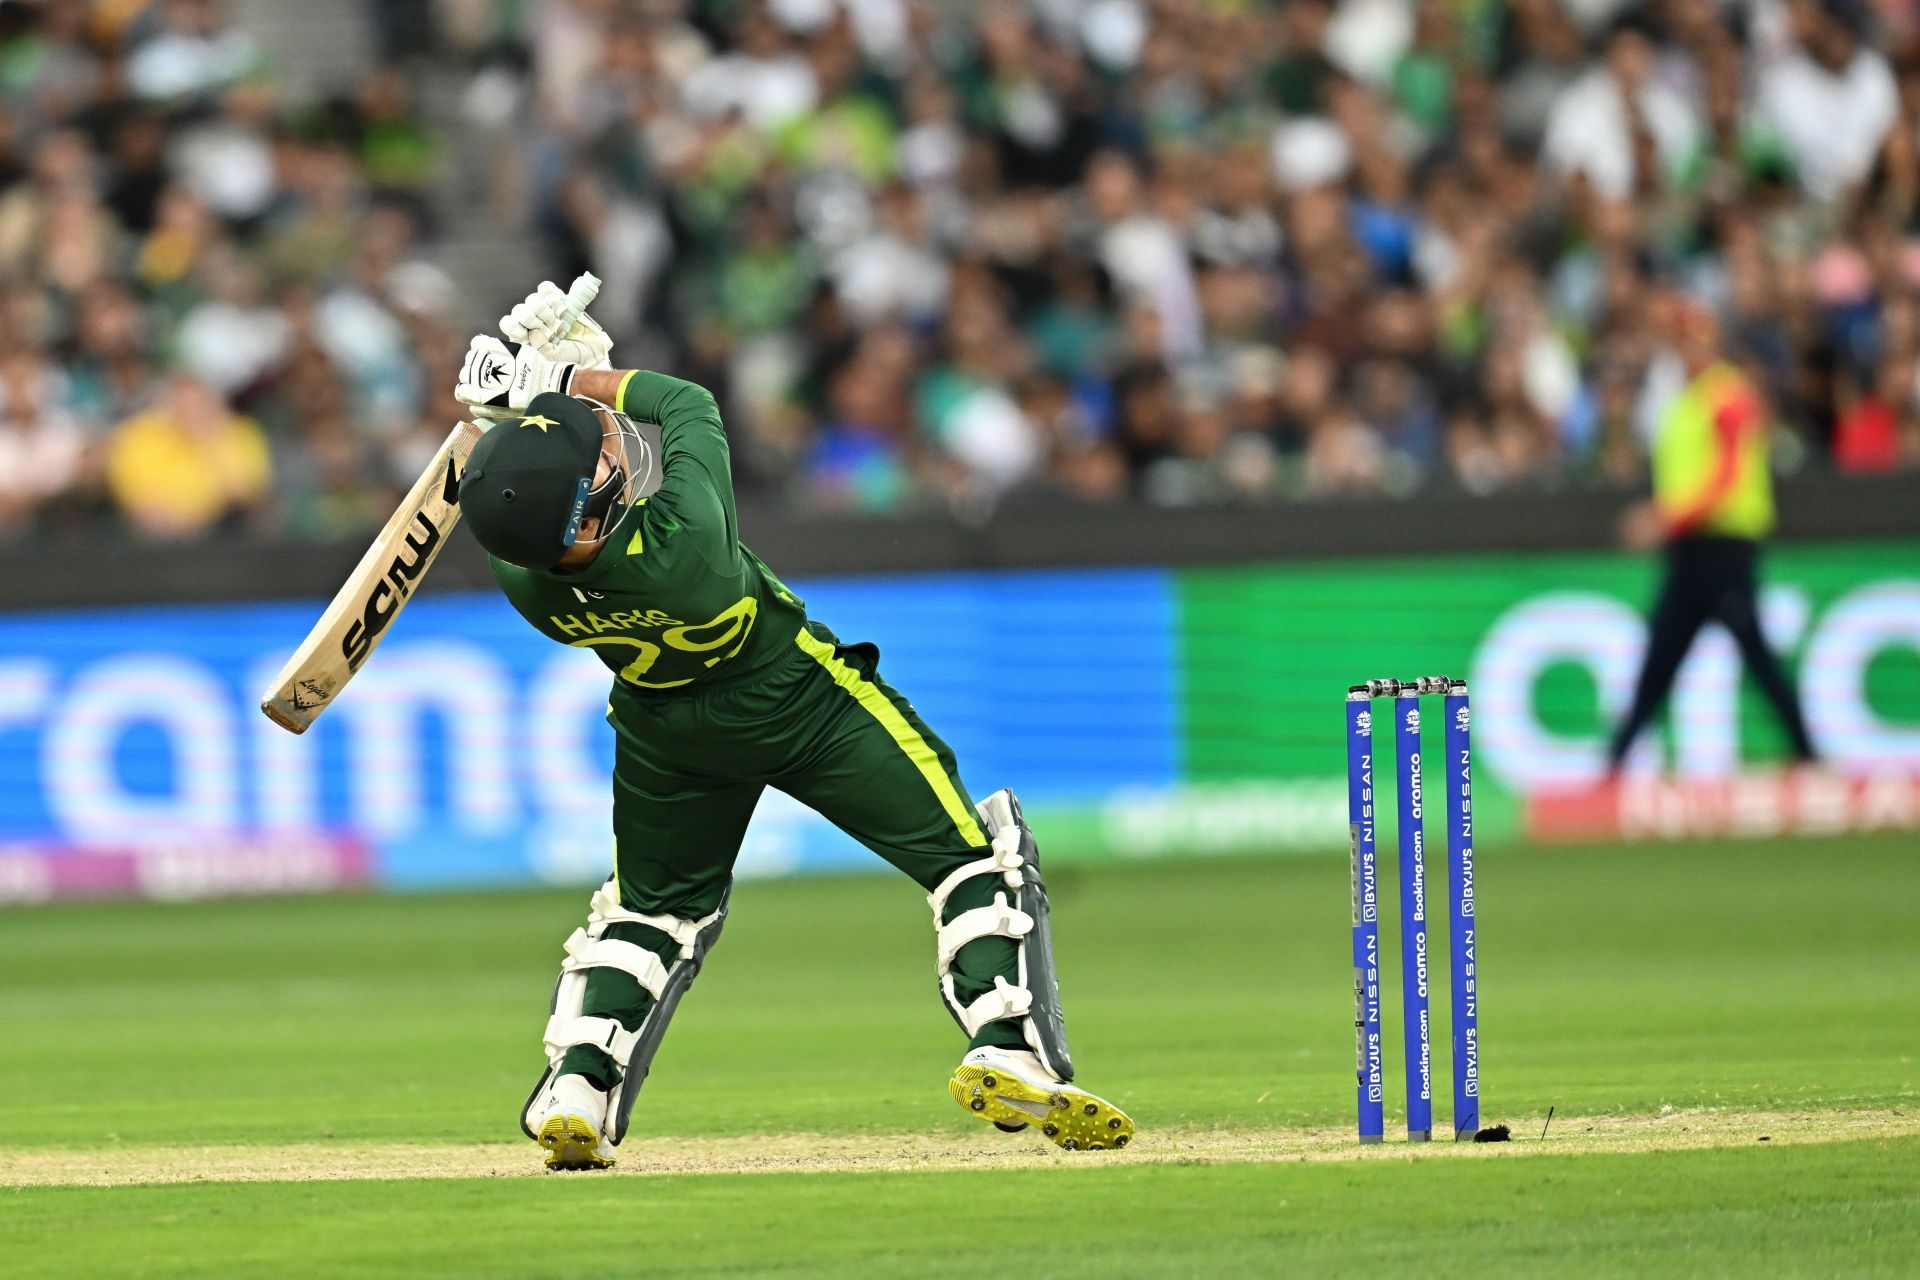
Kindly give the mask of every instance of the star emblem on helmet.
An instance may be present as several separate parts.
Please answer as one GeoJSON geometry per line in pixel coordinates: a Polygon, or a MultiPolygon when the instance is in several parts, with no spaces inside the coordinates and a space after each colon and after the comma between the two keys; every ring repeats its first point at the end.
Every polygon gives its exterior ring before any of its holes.
{"type": "Polygon", "coordinates": [[[538,427],[544,434],[551,425],[558,425],[557,421],[540,415],[534,415],[522,419],[518,426],[523,428],[530,427],[538,427]]]}

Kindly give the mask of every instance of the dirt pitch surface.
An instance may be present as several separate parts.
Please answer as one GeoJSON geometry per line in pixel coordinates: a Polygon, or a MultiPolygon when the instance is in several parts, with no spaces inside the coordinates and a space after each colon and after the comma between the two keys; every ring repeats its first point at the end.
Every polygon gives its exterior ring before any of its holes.
{"type": "MultiPolygon", "coordinates": [[[[1196,1164],[1482,1158],[1538,1154],[1627,1153],[1776,1144],[1806,1144],[1920,1134],[1920,1114],[1890,1110],[1771,1112],[1689,1109],[1647,1116],[1556,1117],[1542,1139],[1543,1117],[1515,1122],[1513,1142],[1501,1144],[1389,1142],[1361,1148],[1348,1130],[1146,1130],[1124,1151],[1069,1153],[1025,1137],[998,1142],[986,1136],[889,1134],[851,1135],[789,1134],[717,1138],[633,1138],[621,1147],[614,1176],[738,1173],[850,1173],[1187,1163],[1196,1164]]],[[[0,1151],[0,1186],[107,1186],[166,1183],[468,1178],[546,1176],[535,1147],[519,1142],[457,1145],[358,1144],[354,1145],[109,1147],[94,1149],[17,1149],[0,1151]]]]}

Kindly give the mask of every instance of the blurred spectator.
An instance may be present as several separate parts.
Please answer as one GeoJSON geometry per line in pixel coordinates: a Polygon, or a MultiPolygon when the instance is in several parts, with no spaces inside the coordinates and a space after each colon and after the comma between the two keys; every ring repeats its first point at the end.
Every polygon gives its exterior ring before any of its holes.
{"type": "Polygon", "coordinates": [[[79,483],[88,442],[81,427],[61,406],[65,398],[64,376],[31,351],[18,347],[0,363],[0,534],[17,533],[32,527],[43,508],[79,483]]]}
{"type": "Polygon", "coordinates": [[[1685,165],[1698,141],[1699,123],[1693,102],[1658,78],[1655,43],[1643,19],[1631,14],[1618,19],[1606,39],[1602,62],[1575,81],[1555,103],[1543,143],[1543,158],[1561,175],[1584,178],[1597,194],[1609,200],[1622,200],[1659,189],[1685,165]]]}
{"type": "Polygon", "coordinates": [[[835,376],[829,399],[829,412],[806,458],[807,479],[815,498],[830,509],[873,512],[895,508],[912,485],[904,445],[907,415],[902,389],[881,360],[871,357],[849,363],[835,376]]]}
{"type": "Polygon", "coordinates": [[[221,246],[200,265],[206,296],[186,314],[178,330],[177,346],[180,363],[221,394],[231,397],[254,384],[282,358],[289,341],[289,324],[280,311],[267,303],[258,270],[229,246],[221,246]]]}
{"type": "Polygon", "coordinates": [[[156,406],[119,424],[108,444],[105,478],[117,509],[140,533],[160,539],[197,536],[259,506],[272,476],[267,441],[258,424],[229,410],[211,387],[193,377],[182,375],[172,379],[156,406]]]}
{"type": "Polygon", "coordinates": [[[1870,19],[1866,9],[1852,0],[1791,0],[1792,47],[1763,73],[1758,92],[1759,104],[1767,124],[1784,138],[1803,187],[1817,199],[1830,201],[1846,195],[1867,177],[1898,114],[1899,98],[1894,77],[1884,56],[1861,43],[1858,35],[1870,19]]]}
{"type": "MultiPolygon", "coordinates": [[[[147,7],[137,26],[146,30],[136,31],[127,65],[127,82],[141,99],[178,106],[206,99],[258,68],[260,54],[247,34],[225,24],[218,0],[163,0],[147,7]]],[[[55,3],[46,8],[75,10],[79,5],[55,3]]]]}
{"type": "Polygon", "coordinates": [[[374,67],[359,87],[352,111],[360,166],[374,194],[405,202],[419,214],[425,214],[425,192],[439,165],[440,139],[418,112],[409,79],[397,65],[374,67]]]}

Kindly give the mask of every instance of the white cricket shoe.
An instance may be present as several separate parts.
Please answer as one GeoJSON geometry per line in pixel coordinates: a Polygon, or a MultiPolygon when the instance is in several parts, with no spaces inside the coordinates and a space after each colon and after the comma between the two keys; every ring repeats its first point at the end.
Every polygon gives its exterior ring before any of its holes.
{"type": "Polygon", "coordinates": [[[965,1109],[1009,1133],[1037,1123],[1043,1135],[1065,1150],[1092,1150],[1126,1147],[1136,1130],[1133,1120],[1113,1103],[1053,1076],[1031,1051],[984,1047],[969,1051],[950,1079],[949,1094],[965,1109]]]}
{"type": "Polygon", "coordinates": [[[609,1097],[578,1074],[564,1074],[552,1080],[531,1111],[528,1126],[540,1146],[548,1151],[546,1163],[549,1170],[582,1170],[611,1168],[615,1161],[601,1149],[609,1097]]]}

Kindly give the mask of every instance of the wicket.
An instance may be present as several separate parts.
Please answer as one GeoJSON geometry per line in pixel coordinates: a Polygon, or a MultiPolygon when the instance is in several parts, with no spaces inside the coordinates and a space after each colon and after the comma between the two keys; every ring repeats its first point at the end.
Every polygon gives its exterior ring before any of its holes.
{"type": "Polygon", "coordinates": [[[1439,675],[1408,680],[1376,679],[1350,686],[1346,696],[1358,1124],[1361,1143],[1380,1143],[1384,1137],[1384,1049],[1382,1036],[1376,843],[1375,839],[1371,703],[1375,697],[1392,699],[1396,765],[1406,1097],[1409,1141],[1428,1142],[1432,1133],[1432,1063],[1420,701],[1426,696],[1443,696],[1445,747],[1443,775],[1448,843],[1447,892],[1455,1139],[1471,1141],[1479,1130],[1479,1065],[1469,697],[1466,682],[1439,675]]]}

